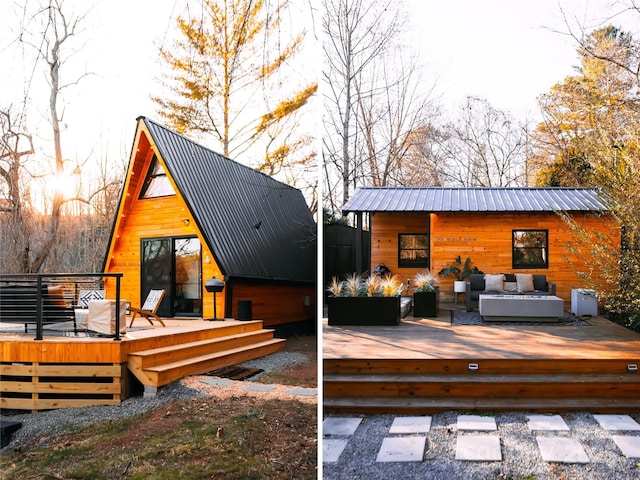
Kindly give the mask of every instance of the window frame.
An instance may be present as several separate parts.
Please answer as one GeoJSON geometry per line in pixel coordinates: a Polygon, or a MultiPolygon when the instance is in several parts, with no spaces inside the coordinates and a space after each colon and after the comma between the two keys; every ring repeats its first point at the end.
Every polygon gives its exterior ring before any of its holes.
{"type": "Polygon", "coordinates": [[[429,232],[410,232],[404,233],[398,233],[398,268],[429,268],[430,262],[430,236],[429,232]],[[421,236],[425,237],[426,247],[424,248],[402,248],[402,237],[406,237],[415,236],[421,236]],[[423,261],[413,261],[403,260],[402,255],[402,251],[418,251],[423,249],[426,253],[426,259],[423,261]]]}
{"type": "MultiPolygon", "coordinates": [[[[512,249],[512,267],[514,270],[533,269],[549,269],[549,229],[512,229],[512,239],[511,243],[512,249]],[[516,235],[521,232],[528,233],[542,233],[545,237],[543,246],[535,247],[526,247],[516,246],[516,235]],[[517,253],[523,250],[533,250],[536,249],[541,250],[541,254],[539,256],[545,260],[539,263],[524,263],[516,261],[517,253]]],[[[522,255],[522,258],[527,258],[526,255],[522,255]]]]}
{"type": "Polygon", "coordinates": [[[144,181],[141,187],[138,199],[143,200],[175,196],[176,192],[171,183],[164,167],[155,153],[154,153],[149,165],[144,181]],[[157,188],[161,186],[161,193],[154,193],[154,187],[157,188]],[[169,192],[163,190],[167,185],[171,190],[170,194],[169,192]],[[156,173],[157,168],[160,172],[156,173]]]}

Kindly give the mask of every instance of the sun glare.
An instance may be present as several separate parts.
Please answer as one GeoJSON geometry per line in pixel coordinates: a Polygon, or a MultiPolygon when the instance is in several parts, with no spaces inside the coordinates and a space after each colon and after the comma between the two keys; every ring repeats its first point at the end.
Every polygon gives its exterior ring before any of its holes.
{"type": "Polygon", "coordinates": [[[76,193],[77,185],[77,177],[67,172],[65,172],[55,176],[52,181],[55,191],[60,194],[66,199],[73,197],[76,193]]]}

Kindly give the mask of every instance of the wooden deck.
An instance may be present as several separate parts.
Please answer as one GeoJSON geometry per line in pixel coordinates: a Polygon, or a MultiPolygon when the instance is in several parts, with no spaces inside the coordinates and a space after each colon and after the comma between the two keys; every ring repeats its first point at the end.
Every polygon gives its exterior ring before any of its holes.
{"type": "Polygon", "coordinates": [[[129,329],[118,342],[108,337],[45,336],[43,340],[34,340],[34,335],[0,332],[0,409],[38,410],[93,405],[114,405],[131,395],[132,391],[143,385],[145,393],[154,392],[158,387],[188,375],[202,373],[245,361],[275,352],[284,348],[285,340],[274,338],[272,330],[264,330],[261,321],[204,321],[200,319],[165,319],[166,326],[150,326],[144,319],[137,319],[133,329],[129,329]]]}
{"type": "Polygon", "coordinates": [[[449,310],[455,306],[441,308],[439,317],[434,319],[405,318],[398,327],[330,327],[323,321],[324,410],[328,412],[389,413],[427,413],[451,409],[474,410],[508,410],[555,411],[589,409],[604,412],[638,411],[640,407],[640,336],[601,317],[589,318],[589,326],[548,325],[536,326],[530,325],[452,326],[449,310]]]}

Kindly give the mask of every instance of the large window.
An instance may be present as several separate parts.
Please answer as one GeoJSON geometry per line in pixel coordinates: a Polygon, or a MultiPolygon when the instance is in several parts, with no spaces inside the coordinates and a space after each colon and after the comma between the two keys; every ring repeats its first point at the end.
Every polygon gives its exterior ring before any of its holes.
{"type": "Polygon", "coordinates": [[[513,269],[538,268],[548,268],[548,230],[512,230],[512,263],[513,269]]]}
{"type": "Polygon", "coordinates": [[[410,234],[399,234],[398,239],[398,267],[429,267],[429,235],[425,233],[414,233],[410,234]]]}

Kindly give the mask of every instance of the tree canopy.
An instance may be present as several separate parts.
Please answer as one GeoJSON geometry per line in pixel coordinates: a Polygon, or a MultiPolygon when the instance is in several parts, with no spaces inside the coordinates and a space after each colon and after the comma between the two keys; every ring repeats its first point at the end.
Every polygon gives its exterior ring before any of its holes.
{"type": "MultiPolygon", "coordinates": [[[[204,0],[194,11],[188,7],[185,13],[177,18],[178,37],[173,45],[161,49],[161,56],[169,70],[164,81],[166,94],[153,96],[161,117],[176,131],[215,140],[224,155],[237,159],[269,175],[279,174],[284,169],[309,164],[314,157],[309,136],[301,124],[300,114],[317,90],[317,82],[305,80],[305,76],[292,68],[293,58],[302,51],[305,31],[290,37],[282,24],[286,2],[274,5],[263,0],[204,0]],[[251,151],[251,161],[244,156],[251,151]]],[[[294,174],[288,180],[296,180],[294,174]]]]}

